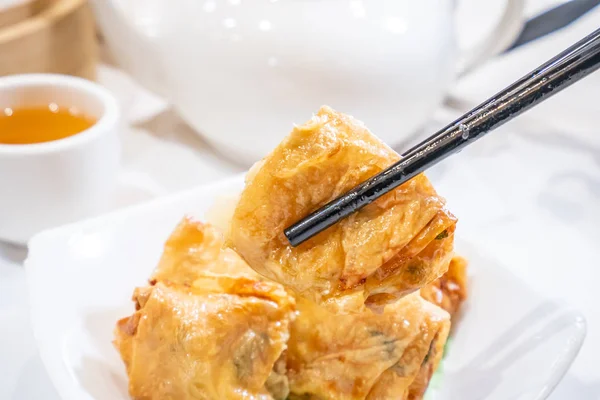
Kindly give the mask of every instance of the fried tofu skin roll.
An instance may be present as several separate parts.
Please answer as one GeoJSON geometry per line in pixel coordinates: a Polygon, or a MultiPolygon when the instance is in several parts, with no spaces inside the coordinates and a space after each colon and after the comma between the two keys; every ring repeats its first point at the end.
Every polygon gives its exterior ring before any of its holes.
{"type": "Polygon", "coordinates": [[[286,227],[398,161],[400,156],[368,131],[361,122],[324,106],[310,121],[298,127],[270,154],[251,170],[234,213],[230,229],[230,241],[235,250],[259,273],[292,289],[300,296],[322,305],[337,304],[341,298],[347,298],[346,304],[355,304],[355,311],[360,312],[364,304],[380,308],[430,283],[445,273],[451,257],[456,218],[446,210],[444,199],[439,196],[425,175],[419,175],[398,188],[299,246],[292,248],[282,232],[286,227]]]}
{"type": "Polygon", "coordinates": [[[133,298],[137,309],[132,316],[119,321],[115,330],[115,344],[125,364],[129,378],[129,391],[132,398],[142,400],[233,399],[285,400],[289,391],[285,355],[291,322],[295,315],[295,301],[280,284],[253,277],[254,273],[234,251],[222,247],[223,239],[215,229],[187,218],[177,228],[167,242],[163,256],[151,280],[151,286],[136,289],[133,298]]]}
{"type": "Polygon", "coordinates": [[[388,306],[381,315],[368,310],[359,314],[336,315],[307,300],[298,300],[298,316],[292,324],[288,353],[288,375],[290,383],[290,399],[373,400],[400,400],[421,398],[435,369],[440,361],[450,326],[449,316],[445,311],[423,299],[416,292],[388,306]]]}

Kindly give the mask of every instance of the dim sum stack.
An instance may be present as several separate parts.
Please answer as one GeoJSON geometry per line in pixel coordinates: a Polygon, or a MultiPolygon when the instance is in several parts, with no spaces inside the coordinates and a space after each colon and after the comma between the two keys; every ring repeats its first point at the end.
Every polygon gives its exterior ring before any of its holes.
{"type": "Polygon", "coordinates": [[[353,118],[324,107],[307,123],[296,128],[277,148],[250,171],[225,237],[214,227],[186,217],[167,241],[165,252],[147,287],[135,289],[136,313],[118,322],[115,343],[127,367],[130,395],[135,399],[421,399],[441,358],[450,327],[450,316],[465,298],[465,262],[452,256],[456,221],[425,176],[420,175],[296,248],[290,246],[283,234],[284,228],[397,161],[400,157],[353,118]]]}

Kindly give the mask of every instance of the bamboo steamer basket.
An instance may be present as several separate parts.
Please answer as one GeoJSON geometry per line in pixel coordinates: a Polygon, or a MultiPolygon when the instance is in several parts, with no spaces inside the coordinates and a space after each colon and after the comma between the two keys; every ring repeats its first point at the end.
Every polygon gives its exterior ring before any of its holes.
{"type": "Polygon", "coordinates": [[[98,54],[98,46],[93,16],[86,0],[34,0],[7,9],[0,13],[0,76],[25,73],[57,73],[78,76],[91,80],[95,79],[98,54]]]}
{"type": "Polygon", "coordinates": [[[0,28],[6,26],[19,22],[35,15],[41,11],[48,4],[50,0],[21,0],[17,3],[12,5],[7,8],[0,8],[0,28]]]}

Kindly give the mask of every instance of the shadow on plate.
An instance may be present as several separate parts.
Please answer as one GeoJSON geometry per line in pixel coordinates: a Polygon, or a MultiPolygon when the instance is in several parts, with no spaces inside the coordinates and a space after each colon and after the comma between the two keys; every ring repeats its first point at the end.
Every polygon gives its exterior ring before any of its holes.
{"type": "Polygon", "coordinates": [[[128,399],[128,384],[126,376],[112,371],[114,367],[98,359],[83,357],[81,368],[76,371],[80,383],[94,399],[103,400],[116,400],[116,397],[106,398],[107,387],[115,387],[120,395],[119,398],[128,399]],[[107,376],[107,370],[111,372],[107,376]]]}
{"type": "MultiPolygon", "coordinates": [[[[464,397],[460,400],[478,400],[487,399],[503,382],[503,377],[515,363],[524,358],[567,329],[574,328],[578,330],[585,330],[585,320],[579,315],[567,312],[564,308],[553,302],[546,302],[541,304],[500,335],[465,366],[459,370],[444,376],[444,391],[450,393],[468,393],[468,397],[464,397]],[[534,326],[538,326],[536,330],[530,330],[534,326]]],[[[512,387],[514,395],[511,399],[524,399],[523,393],[529,393],[531,399],[545,399],[553,390],[555,386],[545,386],[541,392],[528,392],[528,387],[512,387]]],[[[552,374],[557,384],[566,371],[563,365],[558,365],[553,369],[552,374]]],[[[576,347],[580,344],[572,343],[576,347]]],[[[524,386],[529,382],[524,381],[524,386]]],[[[575,351],[573,358],[577,355],[575,351]]]]}
{"type": "Polygon", "coordinates": [[[6,242],[0,241],[0,258],[6,258],[11,262],[17,264],[22,264],[27,257],[27,247],[17,244],[6,242]]]}
{"type": "Polygon", "coordinates": [[[600,397],[600,379],[590,383],[583,382],[571,374],[567,374],[553,393],[553,398],[562,399],[573,399],[576,395],[577,400],[598,400],[600,397]]]}
{"type": "Polygon", "coordinates": [[[82,357],[79,368],[74,371],[80,383],[94,399],[102,400],[107,399],[107,393],[112,393],[110,400],[115,400],[119,398],[128,399],[128,384],[124,366],[117,351],[112,344],[113,338],[113,330],[116,324],[117,320],[131,314],[133,310],[133,303],[130,310],[120,308],[109,311],[93,312],[89,313],[86,319],[84,328],[93,341],[91,345],[97,354],[103,354],[103,358],[95,358],[88,353],[82,357]],[[114,396],[118,393],[118,397],[114,396]]]}
{"type": "Polygon", "coordinates": [[[21,374],[17,382],[15,390],[10,400],[38,399],[51,400],[61,400],[53,385],[38,354],[37,354],[29,360],[22,369],[21,374]]]}

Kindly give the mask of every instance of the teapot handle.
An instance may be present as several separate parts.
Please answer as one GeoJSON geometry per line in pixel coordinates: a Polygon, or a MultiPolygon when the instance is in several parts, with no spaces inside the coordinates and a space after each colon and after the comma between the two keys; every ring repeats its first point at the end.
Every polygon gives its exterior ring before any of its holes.
{"type": "Polygon", "coordinates": [[[490,30],[486,37],[481,40],[475,45],[462,51],[459,55],[457,68],[459,77],[464,75],[483,62],[509,47],[519,34],[524,24],[524,16],[525,0],[505,0],[506,3],[503,14],[499,21],[494,28],[490,30]]]}

